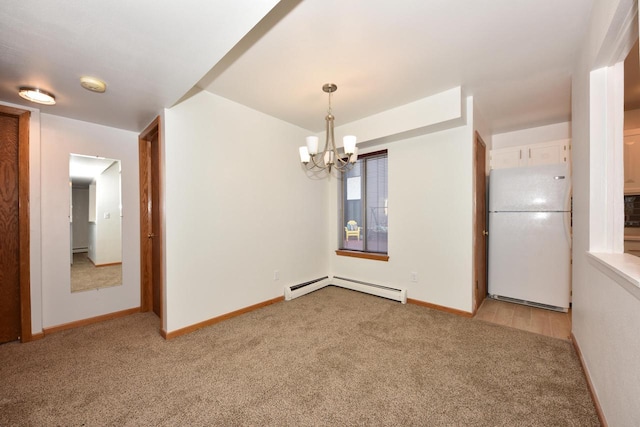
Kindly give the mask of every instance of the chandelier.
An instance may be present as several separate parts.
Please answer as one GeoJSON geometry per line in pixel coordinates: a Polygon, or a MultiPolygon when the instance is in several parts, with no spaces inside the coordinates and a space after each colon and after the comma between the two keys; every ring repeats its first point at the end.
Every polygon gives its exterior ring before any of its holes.
{"type": "Polygon", "coordinates": [[[356,137],[351,135],[343,137],[343,152],[339,153],[335,143],[334,132],[334,116],[332,115],[331,100],[332,93],[337,90],[337,86],[332,83],[328,83],[322,86],[323,91],[329,94],[328,111],[325,118],[326,122],[326,139],[323,151],[319,154],[318,149],[318,136],[310,136],[306,138],[306,146],[299,147],[300,160],[308,170],[328,170],[329,173],[333,168],[341,172],[351,169],[357,160],[357,156],[356,137]]]}

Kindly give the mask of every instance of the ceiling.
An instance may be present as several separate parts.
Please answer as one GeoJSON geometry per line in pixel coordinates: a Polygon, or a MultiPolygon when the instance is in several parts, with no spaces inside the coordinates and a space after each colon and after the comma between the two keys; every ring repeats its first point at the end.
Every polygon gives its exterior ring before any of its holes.
{"type": "Polygon", "coordinates": [[[312,131],[323,130],[328,97],[321,89],[324,83],[333,82],[339,87],[332,100],[337,126],[462,85],[464,95],[473,95],[478,110],[494,134],[502,132],[570,120],[570,77],[588,21],[592,0],[494,0],[488,1],[454,0],[282,0],[272,9],[275,0],[187,0],[182,2],[66,0],[64,8],[49,0],[5,0],[0,11],[0,100],[27,105],[16,93],[20,85],[36,85],[57,95],[58,105],[42,108],[43,112],[140,132],[162,109],[173,105],[193,88],[208,91],[312,131]],[[105,94],[97,95],[81,88],[77,79],[85,74],[100,77],[109,85],[105,94]]]}
{"type": "Polygon", "coordinates": [[[107,159],[100,157],[95,157],[73,154],[70,156],[69,169],[69,178],[74,186],[88,186],[101,174],[114,163],[119,160],[107,159]]]}
{"type": "Polygon", "coordinates": [[[134,131],[142,131],[164,107],[170,107],[187,92],[270,10],[277,0],[188,0],[159,2],[155,0],[65,0],[61,1],[39,0],[3,0],[0,9],[0,100],[17,104],[35,106],[17,96],[18,87],[25,85],[35,86],[56,94],[56,106],[42,106],[42,112],[134,131]],[[107,83],[107,93],[97,94],[83,89],[78,81],[83,76],[98,77],[107,83]]]}

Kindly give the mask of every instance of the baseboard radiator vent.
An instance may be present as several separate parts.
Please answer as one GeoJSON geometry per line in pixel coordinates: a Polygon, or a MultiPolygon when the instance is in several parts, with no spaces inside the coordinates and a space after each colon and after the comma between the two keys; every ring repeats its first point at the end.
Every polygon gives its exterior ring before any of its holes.
{"type": "Polygon", "coordinates": [[[329,285],[328,276],[325,276],[314,280],[285,287],[285,300],[288,301],[315,291],[329,285]]]}
{"type": "Polygon", "coordinates": [[[335,276],[331,280],[331,285],[362,292],[398,301],[406,305],[407,293],[406,289],[398,287],[393,287],[375,284],[357,280],[335,276]]]}
{"type": "Polygon", "coordinates": [[[539,308],[555,311],[562,312],[567,312],[569,309],[560,307],[534,302],[503,296],[492,294],[488,296],[493,299],[498,300],[529,306],[539,308]]]}

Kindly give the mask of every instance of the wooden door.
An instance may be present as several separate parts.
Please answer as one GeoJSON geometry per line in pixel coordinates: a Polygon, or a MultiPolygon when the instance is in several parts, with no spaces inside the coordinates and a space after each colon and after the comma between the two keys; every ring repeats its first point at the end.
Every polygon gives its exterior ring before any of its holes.
{"type": "Polygon", "coordinates": [[[486,146],[477,132],[474,143],[475,158],[474,162],[475,176],[475,203],[474,258],[474,283],[475,295],[474,312],[479,308],[487,293],[487,229],[486,188],[486,146]]]}
{"type": "Polygon", "coordinates": [[[28,168],[29,146],[29,138],[28,133],[30,112],[0,105],[0,276],[0,343],[21,339],[23,342],[31,340],[30,283],[29,240],[29,172],[28,168]]]}
{"type": "Polygon", "coordinates": [[[162,239],[160,199],[161,195],[160,186],[160,165],[161,145],[160,120],[158,116],[139,137],[139,152],[141,219],[140,225],[141,237],[141,311],[152,311],[162,319],[163,302],[162,283],[162,239]]]}

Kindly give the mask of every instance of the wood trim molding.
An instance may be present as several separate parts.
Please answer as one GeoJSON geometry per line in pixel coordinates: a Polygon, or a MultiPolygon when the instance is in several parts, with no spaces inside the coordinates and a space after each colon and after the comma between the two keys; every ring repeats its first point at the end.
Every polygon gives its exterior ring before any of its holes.
{"type": "Polygon", "coordinates": [[[20,294],[21,316],[21,342],[28,342],[32,340],[31,307],[30,276],[30,193],[29,166],[29,156],[30,152],[29,141],[30,111],[24,111],[19,116],[19,152],[18,156],[19,160],[19,201],[20,267],[20,294]]]}
{"type": "Polygon", "coordinates": [[[122,262],[118,262],[101,264],[93,264],[93,262],[94,261],[90,260],[91,262],[96,268],[113,266],[122,265],[122,262]]]}
{"type": "Polygon", "coordinates": [[[166,340],[182,336],[203,328],[229,319],[264,307],[273,304],[284,301],[284,295],[276,298],[253,305],[203,321],[174,331],[168,332],[161,330],[161,334],[166,340]]]}
{"type": "Polygon", "coordinates": [[[38,339],[43,339],[45,336],[44,332],[40,332],[31,335],[31,341],[40,340],[38,339]]]}
{"type": "Polygon", "coordinates": [[[31,317],[30,260],[30,197],[29,160],[30,150],[29,146],[30,138],[29,132],[31,111],[0,105],[0,112],[18,118],[18,190],[19,206],[18,210],[19,236],[19,246],[20,316],[20,338],[21,342],[33,341],[31,317]]]}
{"type": "Polygon", "coordinates": [[[164,251],[163,247],[162,192],[162,159],[163,151],[162,124],[161,116],[157,116],[139,135],[138,139],[139,149],[139,179],[140,201],[140,250],[141,270],[140,275],[141,311],[154,311],[154,292],[153,283],[154,261],[160,265],[156,270],[157,275],[154,279],[156,284],[159,283],[159,299],[156,303],[159,307],[158,313],[160,324],[164,325],[164,309],[165,305],[163,268],[162,267],[164,251]],[[153,259],[152,247],[148,237],[149,231],[154,233],[154,244],[161,259],[153,259]],[[152,211],[156,213],[157,229],[153,231],[153,214],[150,210],[150,202],[156,203],[152,211]],[[152,188],[151,193],[147,192],[150,179],[152,188]],[[151,145],[151,141],[157,137],[156,144],[151,145]],[[157,153],[156,159],[153,155],[155,149],[157,153]]]}
{"type": "Polygon", "coordinates": [[[481,206],[485,216],[485,224],[482,224],[482,232],[486,230],[487,223],[486,212],[486,196],[487,192],[486,185],[486,173],[487,169],[486,160],[486,144],[477,130],[474,132],[473,153],[474,162],[473,169],[473,244],[473,276],[472,280],[473,296],[473,316],[477,312],[482,302],[486,296],[486,291],[487,279],[486,275],[487,269],[487,255],[488,250],[485,238],[479,241],[478,237],[485,235],[479,234],[478,207],[479,203],[478,198],[478,147],[482,146],[485,153],[483,164],[484,168],[482,175],[484,177],[484,201],[481,206]],[[478,262],[478,255],[481,250],[481,245],[484,245],[484,269],[478,262]],[[480,292],[479,285],[482,278],[483,288],[485,295],[479,296],[480,292]],[[479,272],[484,273],[484,278],[479,277],[479,272]]]}
{"type": "Polygon", "coordinates": [[[572,331],[571,336],[571,341],[576,352],[584,375],[586,379],[589,391],[598,417],[601,425],[604,427],[607,427],[608,425],[595,391],[593,384],[587,370],[585,362],[581,350],[572,331]]]}
{"type": "Polygon", "coordinates": [[[149,163],[148,146],[146,140],[139,136],[139,173],[140,215],[140,249],[141,269],[140,273],[141,295],[141,309],[143,312],[152,310],[151,304],[152,300],[151,284],[149,280],[149,272],[145,270],[150,262],[146,259],[149,253],[149,244],[147,235],[150,222],[149,205],[149,195],[146,190],[146,183],[148,179],[149,163]]]}
{"type": "Polygon", "coordinates": [[[469,318],[473,317],[473,313],[468,312],[443,306],[414,299],[407,298],[407,303],[412,304],[445,312],[469,318]]]}
{"type": "Polygon", "coordinates": [[[43,335],[46,335],[62,331],[92,324],[123,317],[140,312],[140,307],[136,307],[134,308],[128,309],[103,315],[54,326],[53,327],[45,328],[43,330],[43,335]]]}
{"type": "Polygon", "coordinates": [[[161,121],[160,116],[158,116],[140,133],[139,138],[145,139],[149,139],[155,136],[159,131],[159,126],[161,125],[161,121]]]}
{"type": "Polygon", "coordinates": [[[16,108],[5,105],[0,105],[0,112],[6,114],[16,116],[20,116],[23,114],[27,113],[30,118],[30,112],[29,110],[19,109],[21,108],[16,108]]]}
{"type": "Polygon", "coordinates": [[[344,256],[360,258],[367,259],[382,261],[388,262],[389,256],[386,254],[380,254],[368,252],[363,252],[344,250],[336,250],[336,254],[340,256],[344,256]]]}

